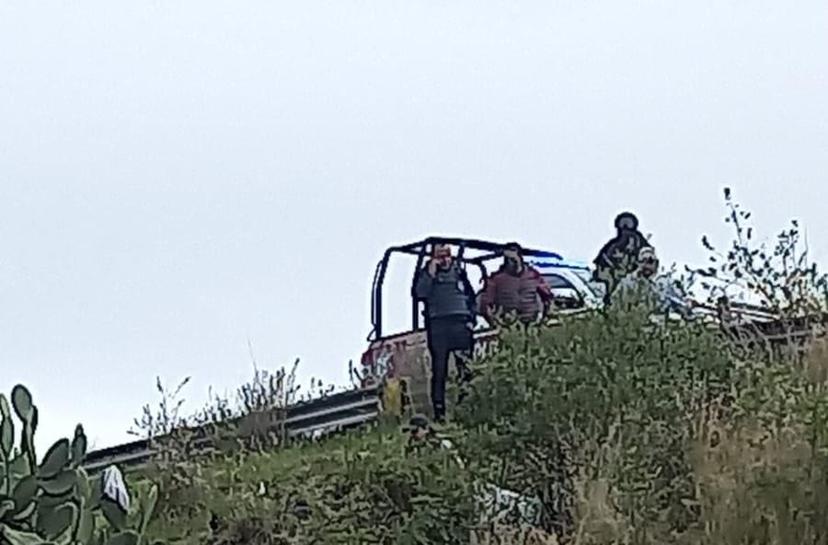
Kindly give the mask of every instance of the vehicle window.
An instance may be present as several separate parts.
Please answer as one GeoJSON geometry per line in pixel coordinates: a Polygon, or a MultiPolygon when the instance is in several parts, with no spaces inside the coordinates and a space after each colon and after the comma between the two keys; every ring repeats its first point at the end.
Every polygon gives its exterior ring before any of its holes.
{"type": "Polygon", "coordinates": [[[552,290],[554,303],[558,308],[569,309],[575,309],[583,307],[585,304],[582,296],[570,281],[558,274],[545,274],[543,276],[552,290]]]}
{"type": "Polygon", "coordinates": [[[584,281],[584,283],[593,294],[599,298],[602,298],[604,295],[604,285],[601,283],[594,280],[590,271],[582,270],[576,270],[575,273],[577,275],[584,281]]]}
{"type": "Polygon", "coordinates": [[[571,282],[559,275],[555,274],[547,274],[543,276],[552,289],[564,289],[566,288],[575,289],[571,282]]]}

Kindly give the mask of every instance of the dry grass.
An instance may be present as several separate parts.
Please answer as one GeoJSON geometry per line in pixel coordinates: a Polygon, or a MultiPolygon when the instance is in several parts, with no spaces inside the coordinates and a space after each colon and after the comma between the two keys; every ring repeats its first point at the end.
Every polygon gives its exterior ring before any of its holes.
{"type": "Polygon", "coordinates": [[[697,494],[703,525],[701,531],[702,543],[738,543],[759,539],[758,543],[800,545],[798,540],[791,541],[794,535],[809,532],[802,527],[797,531],[789,526],[794,522],[794,511],[809,508],[796,503],[808,500],[798,496],[807,485],[809,478],[807,469],[812,461],[811,448],[802,430],[798,428],[787,428],[769,436],[757,429],[721,430],[720,441],[714,445],[709,442],[700,443],[697,447],[694,468],[698,490],[697,494]],[[788,486],[794,482],[800,490],[793,490],[788,486]]]}
{"type": "MultiPolygon", "coordinates": [[[[828,544],[828,472],[813,447],[813,438],[803,425],[793,423],[770,429],[757,421],[743,423],[737,427],[715,418],[718,407],[712,407],[698,423],[690,457],[696,488],[695,498],[687,498],[688,505],[694,505],[700,514],[698,526],[682,535],[675,535],[653,528],[643,542],[631,524],[614,506],[610,478],[617,469],[616,462],[620,454],[612,433],[602,440],[599,457],[591,463],[599,476],[588,477],[583,473],[576,481],[576,524],[570,545],[650,544],[673,543],[680,545],[724,545],[750,543],[758,545],[801,545],[805,543],[828,544]]],[[[556,536],[526,529],[500,527],[477,533],[470,542],[474,545],[559,545],[556,536]]],[[[823,388],[828,382],[828,340],[822,339],[814,342],[801,363],[812,387],[823,388]]]]}
{"type": "Polygon", "coordinates": [[[810,381],[816,385],[823,385],[828,384],[828,337],[821,336],[810,342],[804,360],[804,370],[810,381]]]}
{"type": "MultiPolygon", "coordinates": [[[[770,430],[757,422],[745,423],[736,428],[709,416],[699,422],[691,458],[696,487],[696,498],[688,498],[688,504],[695,504],[700,512],[699,526],[683,535],[666,535],[647,539],[647,543],[722,545],[749,543],[760,545],[801,545],[805,543],[828,544],[828,471],[819,452],[814,450],[812,434],[801,424],[789,424],[770,430]]],[[[582,476],[576,484],[577,493],[576,532],[570,545],[617,544],[640,543],[633,536],[633,528],[613,506],[613,493],[604,477],[586,479],[582,476]]],[[[828,340],[822,339],[814,342],[801,363],[813,388],[824,388],[828,383],[828,340]]],[[[612,437],[605,438],[600,474],[609,475],[614,471],[612,437]]],[[[503,541],[500,543],[524,543],[524,541],[503,541]]],[[[706,415],[718,414],[716,410],[709,410],[706,415]]],[[[558,543],[554,540],[540,543],[558,543]]]]}
{"type": "Polygon", "coordinates": [[[480,530],[473,532],[470,541],[470,545],[559,545],[559,541],[555,535],[551,535],[539,530],[527,528],[514,528],[503,526],[496,526],[493,528],[485,530],[480,530]]]}

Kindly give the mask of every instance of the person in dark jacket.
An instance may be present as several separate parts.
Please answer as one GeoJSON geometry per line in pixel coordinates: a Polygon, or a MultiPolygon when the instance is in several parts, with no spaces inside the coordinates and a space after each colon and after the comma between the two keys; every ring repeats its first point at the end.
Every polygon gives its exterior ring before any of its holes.
{"type": "Polygon", "coordinates": [[[491,323],[494,311],[506,314],[516,314],[518,319],[525,323],[533,322],[547,314],[552,305],[552,292],[547,282],[537,270],[525,263],[520,245],[516,243],[508,243],[503,250],[504,262],[500,269],[486,279],[485,284],[478,301],[479,312],[491,323]]]}
{"type": "Polygon", "coordinates": [[[414,294],[417,299],[425,302],[427,338],[432,364],[431,395],[435,422],[444,420],[446,411],[445,396],[449,357],[453,352],[461,382],[466,382],[470,377],[470,371],[468,367],[474,349],[473,330],[475,319],[475,294],[466,274],[453,257],[450,249],[447,245],[435,244],[430,259],[425,267],[419,271],[414,287],[414,294]]]}
{"type": "Polygon", "coordinates": [[[605,303],[609,303],[610,297],[622,279],[636,270],[638,266],[638,256],[641,249],[645,247],[650,247],[650,243],[638,229],[638,218],[630,212],[623,212],[615,218],[616,236],[606,243],[600,250],[594,262],[595,268],[593,279],[605,283],[605,303]]]}

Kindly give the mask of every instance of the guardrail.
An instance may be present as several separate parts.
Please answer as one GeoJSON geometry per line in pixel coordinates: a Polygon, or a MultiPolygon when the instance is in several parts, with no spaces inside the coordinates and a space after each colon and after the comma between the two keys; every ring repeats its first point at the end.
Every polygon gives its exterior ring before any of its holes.
{"type": "MultiPolygon", "coordinates": [[[[230,420],[228,423],[238,430],[240,439],[255,433],[264,433],[282,431],[289,437],[315,437],[329,432],[350,428],[375,421],[381,412],[379,387],[373,386],[333,394],[310,401],[298,403],[283,409],[275,409],[230,420]]],[[[83,466],[88,473],[94,474],[113,464],[123,467],[139,467],[145,464],[157,453],[148,440],[140,440],[116,446],[97,450],[87,454],[83,466]]],[[[197,434],[202,436],[193,442],[193,447],[198,448],[209,445],[211,440],[206,431],[206,427],[192,429],[197,434]]],[[[157,439],[163,441],[163,437],[157,439]]]]}

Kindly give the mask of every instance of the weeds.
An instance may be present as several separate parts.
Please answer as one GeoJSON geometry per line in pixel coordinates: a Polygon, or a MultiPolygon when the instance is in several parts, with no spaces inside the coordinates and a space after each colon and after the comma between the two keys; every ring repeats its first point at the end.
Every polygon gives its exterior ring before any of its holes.
{"type": "MultiPolygon", "coordinates": [[[[734,242],[723,252],[705,238],[712,266],[692,269],[691,280],[724,319],[722,328],[701,321],[653,324],[643,312],[615,310],[562,318],[560,326],[513,327],[502,333],[496,348],[478,358],[470,395],[454,414],[455,425],[444,430],[458,450],[452,454],[436,448],[410,453],[398,428],[381,426],[316,444],[286,444],[283,432],[269,438],[256,433],[255,415],[284,408],[299,396],[292,379],[296,369],[271,375],[256,370],[252,383],[241,388],[235,405],[217,397],[196,421],[212,423],[208,435],[235,445],[196,459],[179,456],[175,465],[153,465],[147,472],[163,481],[159,508],[164,515],[149,528],[159,537],[182,543],[343,544],[473,543],[485,544],[744,544],[771,545],[828,544],[828,345],[821,335],[826,302],[826,279],[811,262],[795,222],[770,245],[757,242],[747,213],[726,192],[727,222],[734,226],[734,242]],[[544,504],[540,528],[482,521],[474,484],[483,482],[507,488],[544,504]],[[758,309],[779,318],[774,322],[747,324],[727,318],[758,309]],[[253,422],[242,435],[258,439],[238,444],[239,422],[253,422]]],[[[144,428],[168,433],[167,423],[181,424],[178,402],[166,401],[156,413],[145,409],[144,428]]],[[[330,391],[312,382],[311,393],[323,395],[330,391]]]]}

